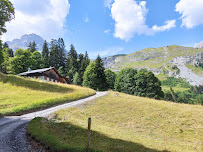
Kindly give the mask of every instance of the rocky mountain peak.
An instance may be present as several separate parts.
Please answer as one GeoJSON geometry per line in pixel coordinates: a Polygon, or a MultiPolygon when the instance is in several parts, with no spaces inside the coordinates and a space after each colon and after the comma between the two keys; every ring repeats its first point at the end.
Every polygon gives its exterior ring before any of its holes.
{"type": "Polygon", "coordinates": [[[42,50],[43,44],[45,40],[40,36],[36,34],[32,33],[33,34],[28,34],[22,35],[20,39],[15,39],[12,41],[7,41],[7,43],[11,49],[12,48],[15,52],[15,50],[20,48],[23,49],[27,49],[28,46],[30,42],[36,41],[35,42],[37,45],[37,50],[40,51],[42,50]]]}

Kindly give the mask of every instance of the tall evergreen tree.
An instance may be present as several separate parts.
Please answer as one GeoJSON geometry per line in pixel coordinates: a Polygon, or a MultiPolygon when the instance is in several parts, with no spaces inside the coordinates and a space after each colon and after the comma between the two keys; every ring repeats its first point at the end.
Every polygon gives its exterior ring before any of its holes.
{"type": "Polygon", "coordinates": [[[106,90],[107,88],[107,83],[104,70],[106,69],[104,68],[102,59],[101,59],[99,55],[95,61],[95,64],[94,62],[90,63],[85,72],[83,78],[83,86],[89,87],[96,90],[106,90]]]}
{"type": "Polygon", "coordinates": [[[9,57],[14,57],[14,55],[13,50],[9,48],[9,57]]]}
{"type": "Polygon", "coordinates": [[[5,48],[9,48],[8,44],[5,42],[3,45],[3,50],[5,48]]]}
{"type": "Polygon", "coordinates": [[[59,55],[59,66],[63,68],[62,69],[65,73],[65,65],[66,55],[65,44],[63,38],[59,38],[58,41],[59,55]]]}
{"type": "Polygon", "coordinates": [[[55,69],[59,69],[60,65],[59,64],[59,49],[57,40],[53,39],[52,38],[50,45],[50,64],[51,66],[57,68],[55,69]]]}
{"type": "Polygon", "coordinates": [[[77,53],[73,45],[71,43],[70,50],[68,53],[66,63],[67,72],[70,80],[73,81],[73,76],[78,70],[77,54],[77,53]]]}
{"type": "Polygon", "coordinates": [[[44,68],[48,68],[50,65],[50,54],[48,46],[46,39],[43,45],[42,56],[41,58],[42,62],[42,67],[44,68]]]}
{"type": "Polygon", "coordinates": [[[97,81],[98,89],[101,90],[106,90],[107,88],[107,83],[105,73],[105,69],[103,63],[103,62],[100,56],[98,54],[97,60],[96,58],[95,62],[97,77],[97,81]]]}
{"type": "Polygon", "coordinates": [[[90,61],[87,51],[85,53],[85,58],[84,56],[85,62],[85,67],[87,67],[89,65],[90,61]]]}
{"type": "Polygon", "coordinates": [[[28,46],[28,50],[32,53],[36,51],[36,46],[37,46],[35,42],[35,41],[31,42],[30,42],[28,46]]]}

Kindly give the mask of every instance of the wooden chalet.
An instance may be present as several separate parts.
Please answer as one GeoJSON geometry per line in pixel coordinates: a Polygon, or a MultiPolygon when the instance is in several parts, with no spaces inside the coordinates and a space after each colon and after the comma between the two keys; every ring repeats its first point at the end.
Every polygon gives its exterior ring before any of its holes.
{"type": "Polygon", "coordinates": [[[66,78],[61,76],[58,72],[54,67],[49,67],[51,68],[46,68],[42,69],[32,70],[29,68],[27,72],[22,73],[18,74],[18,76],[29,77],[33,78],[38,79],[49,82],[57,82],[69,84],[69,80],[66,78]]]}

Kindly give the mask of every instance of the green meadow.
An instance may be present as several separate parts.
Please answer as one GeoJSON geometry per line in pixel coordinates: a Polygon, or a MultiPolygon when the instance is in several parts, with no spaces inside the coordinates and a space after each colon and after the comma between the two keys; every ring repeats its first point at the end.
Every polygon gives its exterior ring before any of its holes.
{"type": "Polygon", "coordinates": [[[5,75],[1,73],[0,74],[0,114],[1,116],[10,115],[17,115],[22,114],[27,112],[44,108],[59,104],[66,102],[68,102],[89,96],[95,94],[95,91],[91,89],[73,85],[61,84],[52,83],[44,82],[33,79],[26,79],[21,77],[9,75],[5,75]]]}
{"type": "Polygon", "coordinates": [[[203,107],[200,105],[192,105],[176,103],[146,98],[111,91],[108,95],[96,99],[79,106],[66,109],[60,110],[50,115],[49,119],[43,118],[36,118],[29,123],[28,128],[28,132],[32,137],[41,142],[48,147],[50,151],[65,151],[84,152],[87,144],[87,123],[88,117],[92,117],[92,122],[91,145],[92,151],[115,152],[154,152],[163,151],[186,152],[203,152],[203,107]]]}

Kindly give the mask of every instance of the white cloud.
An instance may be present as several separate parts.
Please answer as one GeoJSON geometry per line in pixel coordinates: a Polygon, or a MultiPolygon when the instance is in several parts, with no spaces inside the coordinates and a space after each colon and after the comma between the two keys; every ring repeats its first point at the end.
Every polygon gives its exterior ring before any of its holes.
{"type": "Polygon", "coordinates": [[[85,23],[89,22],[89,18],[87,16],[84,20],[85,23]]]}
{"type": "Polygon", "coordinates": [[[141,35],[142,34],[148,35],[152,35],[156,33],[157,32],[168,30],[174,27],[175,27],[175,20],[170,20],[165,22],[165,25],[158,27],[156,24],[153,28],[149,28],[146,24],[146,16],[148,12],[148,10],[146,7],[146,1],[142,1],[138,2],[134,0],[117,0],[112,4],[111,9],[111,15],[113,20],[115,20],[115,31],[114,36],[115,38],[119,38],[126,41],[130,40],[135,34],[141,35]]]}
{"type": "Polygon", "coordinates": [[[195,26],[199,26],[197,25],[203,24],[203,0],[181,0],[176,4],[176,9],[174,10],[183,16],[181,16],[182,22],[182,26],[184,26],[188,28],[193,28],[195,26]]]}
{"type": "Polygon", "coordinates": [[[12,0],[10,1],[14,4],[15,10],[15,20],[13,20],[9,23],[6,23],[6,27],[7,31],[2,37],[3,41],[11,40],[15,38],[18,38],[24,34],[36,33],[37,34],[48,40],[52,39],[53,38],[57,38],[63,35],[65,30],[64,29],[65,24],[66,20],[66,16],[68,15],[70,7],[68,0],[59,0],[61,1],[55,0],[30,0],[22,1],[12,0]]]}
{"type": "Polygon", "coordinates": [[[160,32],[163,31],[168,30],[177,26],[176,25],[175,22],[176,24],[176,20],[168,20],[170,21],[166,21],[165,24],[166,25],[160,26],[154,25],[152,28],[153,30],[158,32],[159,30],[160,32]]]}
{"type": "Polygon", "coordinates": [[[104,31],[105,34],[109,34],[111,30],[109,29],[108,29],[104,31]]]}

